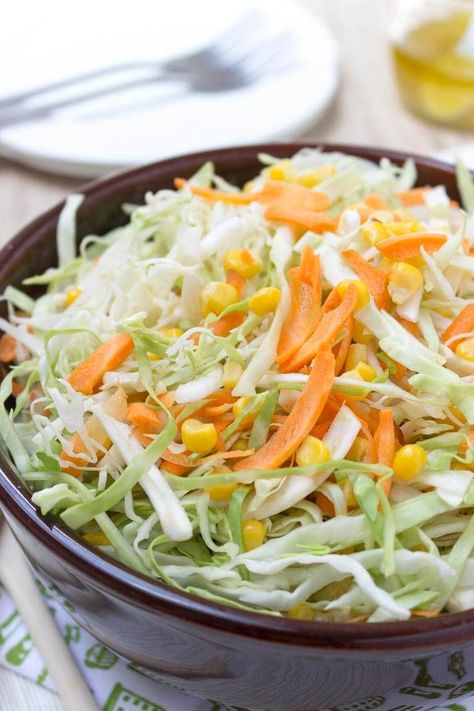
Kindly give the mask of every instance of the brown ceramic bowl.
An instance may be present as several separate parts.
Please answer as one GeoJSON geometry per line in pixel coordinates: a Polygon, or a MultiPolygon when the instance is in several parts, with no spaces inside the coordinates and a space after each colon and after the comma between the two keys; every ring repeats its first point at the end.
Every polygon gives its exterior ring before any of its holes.
{"type": "MultiPolygon", "coordinates": [[[[381,707],[409,711],[456,702],[474,693],[474,611],[400,623],[359,624],[310,622],[276,618],[219,605],[178,591],[129,570],[85,544],[51,517],[43,518],[33,504],[7,453],[0,454],[0,503],[10,525],[38,575],[55,586],[59,594],[68,601],[78,623],[119,654],[150,671],[157,678],[194,695],[237,706],[276,711],[312,711],[330,708],[361,710],[381,707]],[[397,701],[390,695],[398,689],[397,701]]],[[[215,161],[219,174],[239,185],[258,172],[257,153],[267,152],[280,156],[289,156],[302,146],[277,144],[227,149],[181,157],[132,170],[84,187],[85,200],[79,211],[78,237],[92,232],[98,235],[125,221],[119,206],[125,202],[141,203],[145,191],[171,187],[174,176],[189,177],[206,159],[215,161]]],[[[54,234],[61,205],[56,206],[23,229],[0,253],[0,294],[9,283],[19,285],[22,279],[57,263],[54,234]]],[[[452,198],[458,198],[453,170],[443,163],[416,157],[420,184],[444,184],[452,198]]],[[[331,145],[326,150],[339,150],[377,161],[384,154],[399,164],[409,156],[391,151],[331,145]]]]}

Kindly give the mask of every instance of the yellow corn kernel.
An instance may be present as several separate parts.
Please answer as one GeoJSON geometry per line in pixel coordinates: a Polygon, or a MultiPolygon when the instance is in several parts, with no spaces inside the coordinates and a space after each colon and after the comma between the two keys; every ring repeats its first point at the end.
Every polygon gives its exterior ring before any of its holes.
{"type": "Polygon", "coordinates": [[[363,461],[365,455],[367,451],[368,442],[366,438],[356,437],[349,451],[346,456],[347,459],[355,461],[363,461]]]}
{"type": "Polygon", "coordinates": [[[65,296],[65,307],[67,307],[74,303],[77,299],[82,293],[82,289],[78,288],[71,288],[66,291],[65,296]]]}
{"type": "Polygon", "coordinates": [[[471,362],[474,361],[474,337],[470,337],[457,344],[455,348],[455,353],[460,357],[471,362]]]}
{"type": "Polygon", "coordinates": [[[231,447],[231,450],[238,451],[247,450],[248,448],[248,440],[242,437],[239,437],[233,444],[231,447]]]}
{"type": "Polygon", "coordinates": [[[203,316],[206,316],[211,313],[218,315],[227,307],[238,302],[240,297],[236,288],[231,285],[224,282],[215,281],[205,285],[201,293],[201,304],[203,316]]]}
{"type": "Polygon", "coordinates": [[[314,611],[309,605],[302,603],[293,608],[289,610],[287,614],[289,618],[293,619],[304,620],[314,620],[314,611]]]}
{"type": "Polygon", "coordinates": [[[421,473],[427,461],[427,455],[425,451],[420,445],[414,444],[409,444],[401,447],[397,452],[394,459],[393,466],[394,473],[397,478],[407,481],[414,479],[421,473]]]}
{"type": "Polygon", "coordinates": [[[165,327],[167,328],[162,328],[160,329],[160,333],[167,338],[171,340],[175,340],[181,336],[183,335],[184,331],[181,329],[177,327],[165,327]]]}
{"type": "Polygon", "coordinates": [[[348,370],[350,370],[356,367],[358,363],[363,362],[367,362],[367,348],[365,344],[355,343],[350,346],[348,350],[345,365],[348,370]]]}
{"type": "MultiPolygon", "coordinates": [[[[355,401],[362,400],[368,397],[370,391],[360,388],[354,386],[350,386],[353,392],[350,394],[345,396],[347,399],[355,401]]],[[[352,369],[341,374],[341,377],[344,377],[358,380],[362,382],[365,382],[364,378],[358,370],[352,369]]]]}
{"type": "Polygon", "coordinates": [[[247,519],[242,525],[242,536],[245,550],[248,551],[252,550],[262,545],[265,539],[265,526],[263,522],[255,519],[247,519]]]}
{"type": "Polygon", "coordinates": [[[249,299],[249,309],[256,314],[262,316],[271,312],[275,311],[279,303],[281,296],[280,288],[272,287],[265,287],[255,292],[249,299]]]}
{"type": "MultiPolygon", "coordinates": [[[[210,496],[210,498],[216,501],[224,501],[230,498],[239,485],[238,482],[233,482],[226,484],[218,484],[209,486],[204,489],[206,493],[210,496]]],[[[220,474],[232,471],[227,466],[223,466],[213,472],[216,474],[220,474]]]]}
{"type": "Polygon", "coordinates": [[[360,233],[362,237],[369,245],[373,245],[389,236],[385,225],[380,222],[375,222],[371,221],[363,225],[360,229],[360,233]]]}
{"type": "Polygon", "coordinates": [[[101,530],[96,532],[92,532],[86,533],[82,536],[84,540],[92,545],[97,546],[106,546],[111,544],[105,534],[101,530]]]}
{"type": "Polygon", "coordinates": [[[291,161],[288,159],[284,159],[279,162],[273,165],[268,168],[268,178],[271,180],[278,180],[283,181],[291,179],[292,169],[291,161]]]}
{"type": "Polygon", "coordinates": [[[354,370],[361,376],[364,381],[369,382],[373,381],[377,378],[377,374],[374,368],[368,364],[361,361],[356,366],[354,370]]]}
{"type": "Polygon", "coordinates": [[[423,287],[424,282],[422,273],[418,268],[406,262],[400,261],[393,265],[390,271],[387,287],[392,301],[396,304],[402,304],[406,301],[421,288],[423,287]]]}
{"type": "Polygon", "coordinates": [[[354,319],[353,334],[353,340],[358,344],[365,344],[369,343],[372,338],[372,334],[368,331],[364,325],[354,319]]]}
{"type": "Polygon", "coordinates": [[[310,188],[314,187],[326,179],[331,177],[337,173],[336,167],[328,164],[311,170],[308,170],[294,176],[293,181],[294,182],[299,185],[310,188]]]}
{"type": "Polygon", "coordinates": [[[252,278],[260,272],[262,266],[260,260],[256,259],[248,249],[235,249],[227,252],[225,256],[224,255],[223,265],[226,270],[233,270],[239,273],[243,278],[248,279],[252,278]]]}
{"type": "Polygon", "coordinates": [[[183,443],[187,449],[192,452],[201,453],[205,452],[214,448],[217,442],[217,432],[213,423],[205,423],[193,418],[184,421],[181,427],[181,434],[183,443]]]}
{"type": "Polygon", "coordinates": [[[345,295],[351,283],[355,286],[357,294],[357,301],[355,311],[357,311],[365,307],[370,302],[370,293],[367,286],[360,279],[348,279],[339,283],[336,288],[341,300],[345,295]]]}
{"type": "Polygon", "coordinates": [[[424,229],[420,222],[416,221],[397,221],[395,222],[390,222],[385,225],[388,231],[393,235],[400,235],[412,233],[420,231],[424,229]]]}
{"type": "Polygon", "coordinates": [[[147,352],[147,356],[150,361],[157,361],[162,359],[162,356],[161,356],[150,351],[151,352],[147,352]]]}
{"type": "Polygon", "coordinates": [[[296,452],[296,462],[298,466],[307,466],[322,463],[330,460],[331,456],[329,448],[323,441],[309,434],[303,441],[296,452]]]}
{"type": "MultiPolygon", "coordinates": [[[[232,412],[234,419],[240,416],[243,410],[247,408],[251,399],[249,396],[245,396],[240,398],[232,405],[232,412]]],[[[241,420],[241,424],[247,424],[252,423],[259,411],[263,403],[263,399],[261,402],[257,401],[254,406],[248,414],[241,420]]]]}
{"type": "Polygon", "coordinates": [[[222,383],[224,387],[229,389],[233,389],[239,380],[243,372],[243,368],[238,362],[234,361],[227,361],[224,366],[223,373],[222,383]]]}
{"type": "Polygon", "coordinates": [[[358,506],[358,501],[354,495],[352,483],[349,478],[344,478],[340,483],[344,496],[345,501],[348,508],[353,508],[358,506]]]}

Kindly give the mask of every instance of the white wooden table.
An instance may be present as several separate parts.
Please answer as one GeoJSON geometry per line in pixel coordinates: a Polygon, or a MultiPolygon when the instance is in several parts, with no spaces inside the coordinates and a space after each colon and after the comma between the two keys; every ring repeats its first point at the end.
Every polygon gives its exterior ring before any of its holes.
{"type": "MultiPolygon", "coordinates": [[[[321,14],[336,33],[340,43],[342,66],[342,87],[334,103],[323,120],[305,135],[310,140],[364,144],[405,150],[420,153],[433,153],[473,137],[427,124],[408,113],[400,104],[392,72],[387,34],[394,3],[390,0],[302,0],[305,4],[321,14]]],[[[13,233],[32,218],[58,201],[79,185],[79,181],[51,176],[0,160],[0,245],[9,239],[13,233]]],[[[7,711],[56,711],[61,708],[56,696],[0,668],[0,709],[7,711]]]]}

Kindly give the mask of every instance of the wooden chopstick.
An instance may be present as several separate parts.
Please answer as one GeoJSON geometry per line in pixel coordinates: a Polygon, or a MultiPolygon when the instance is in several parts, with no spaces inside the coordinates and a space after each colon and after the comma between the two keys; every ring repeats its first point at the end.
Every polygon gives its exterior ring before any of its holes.
{"type": "Polygon", "coordinates": [[[91,692],[78,667],[68,647],[60,633],[34,581],[23,553],[6,524],[2,522],[0,512],[0,580],[14,601],[21,616],[51,676],[65,711],[99,711],[91,692]]]}

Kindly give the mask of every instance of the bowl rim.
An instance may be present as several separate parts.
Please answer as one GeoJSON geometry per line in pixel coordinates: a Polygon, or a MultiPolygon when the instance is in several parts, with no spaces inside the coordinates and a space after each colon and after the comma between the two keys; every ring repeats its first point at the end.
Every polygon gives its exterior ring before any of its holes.
{"type": "MultiPolygon", "coordinates": [[[[388,651],[412,650],[432,646],[434,637],[439,644],[472,640],[474,636],[474,610],[446,614],[436,618],[369,624],[293,620],[239,609],[230,605],[217,603],[180,590],[136,572],[105,554],[92,548],[50,515],[42,516],[31,500],[29,492],[5,456],[0,451],[0,504],[7,514],[7,519],[13,520],[75,569],[97,587],[133,604],[138,608],[157,611],[183,621],[244,637],[310,648],[331,648],[346,651],[378,648],[388,651]]],[[[102,179],[89,182],[75,190],[87,198],[105,199],[121,186],[132,186],[135,178],[145,179],[175,166],[178,174],[184,175],[198,163],[210,160],[256,159],[259,153],[269,153],[281,157],[292,154],[303,147],[320,148],[325,152],[336,151],[376,161],[384,156],[399,164],[410,158],[423,168],[435,170],[453,178],[454,167],[439,160],[402,151],[356,145],[308,141],[246,145],[182,155],[119,172],[102,179]]],[[[64,199],[30,222],[8,241],[0,252],[0,283],[7,279],[12,265],[21,263],[45,231],[55,227],[64,199]]]]}

